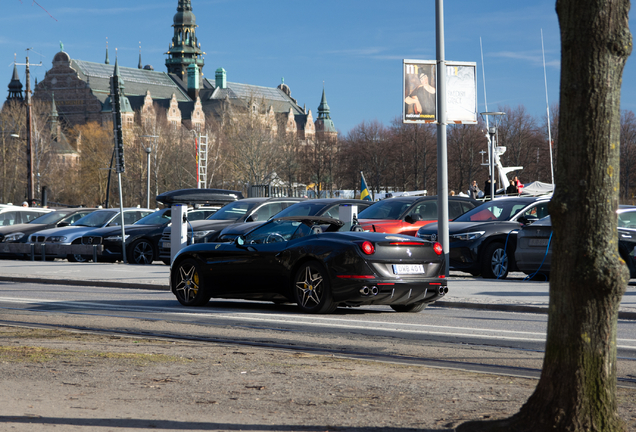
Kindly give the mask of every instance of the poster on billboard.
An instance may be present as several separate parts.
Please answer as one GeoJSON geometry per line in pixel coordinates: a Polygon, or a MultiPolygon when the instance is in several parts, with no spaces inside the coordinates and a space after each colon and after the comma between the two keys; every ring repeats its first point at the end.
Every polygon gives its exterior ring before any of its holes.
{"type": "MultiPolygon", "coordinates": [[[[436,60],[405,60],[403,62],[403,123],[437,123],[438,119],[436,90],[437,86],[436,73],[436,60]]],[[[453,62],[447,61],[446,66],[446,123],[471,124],[477,123],[477,103],[476,62],[453,62]]]]}
{"type": "Polygon", "coordinates": [[[477,98],[476,63],[472,62],[456,62],[446,61],[446,101],[447,123],[470,124],[476,124],[478,119],[477,104],[477,98]]]}
{"type": "Polygon", "coordinates": [[[403,77],[403,123],[435,123],[437,120],[436,97],[436,62],[428,60],[404,60],[403,77]]]}

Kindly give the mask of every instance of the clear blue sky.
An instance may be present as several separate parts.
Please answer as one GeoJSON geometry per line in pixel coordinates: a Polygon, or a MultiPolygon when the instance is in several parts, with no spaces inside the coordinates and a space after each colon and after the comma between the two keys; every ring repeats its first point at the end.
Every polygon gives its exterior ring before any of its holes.
{"type": "MultiPolygon", "coordinates": [[[[210,79],[218,67],[226,68],[228,81],[275,87],[284,77],[294,97],[316,115],[324,83],[335,126],[344,134],[362,121],[377,120],[387,125],[401,113],[402,59],[435,59],[435,1],[327,0],[319,2],[291,0],[191,0],[198,26],[197,37],[205,54],[204,74],[210,79]]],[[[106,38],[109,42],[111,63],[118,48],[120,66],[137,67],[140,41],[143,63],[153,65],[156,70],[165,71],[165,53],[173,34],[171,24],[179,0],[3,0],[2,5],[0,48],[1,70],[0,85],[9,85],[15,52],[19,63],[25,63],[26,48],[33,48],[29,59],[33,63],[43,62],[43,67],[33,67],[33,75],[41,81],[62,41],[71,58],[99,62],[104,62],[106,38]]],[[[480,49],[480,36],[483,44],[488,110],[496,110],[498,105],[525,106],[531,115],[544,116],[546,108],[540,33],[543,29],[550,105],[558,101],[560,54],[559,30],[554,0],[538,0],[530,2],[456,0],[445,2],[446,60],[478,62],[478,110],[485,110],[480,49]]],[[[622,108],[636,111],[636,61],[634,53],[627,63],[623,78],[622,108]]],[[[629,27],[636,33],[635,13],[632,9],[629,27]]],[[[24,84],[24,66],[19,66],[19,73],[24,84]]]]}

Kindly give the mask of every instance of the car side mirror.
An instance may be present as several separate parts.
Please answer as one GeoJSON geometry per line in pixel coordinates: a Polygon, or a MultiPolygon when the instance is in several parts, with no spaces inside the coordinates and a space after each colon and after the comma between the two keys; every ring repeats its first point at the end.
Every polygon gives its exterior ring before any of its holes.
{"type": "Polygon", "coordinates": [[[518,221],[519,222],[524,225],[529,225],[536,221],[538,219],[532,218],[530,218],[523,216],[519,218],[518,221]]]}
{"type": "Polygon", "coordinates": [[[414,219],[413,218],[411,215],[407,215],[405,218],[405,222],[409,223],[410,224],[414,223],[414,219]]]}
{"type": "Polygon", "coordinates": [[[70,225],[70,223],[68,222],[61,222],[56,226],[61,227],[65,227],[70,225]]]}
{"type": "Polygon", "coordinates": [[[245,242],[245,238],[243,235],[239,235],[234,241],[234,243],[238,248],[245,249],[252,252],[256,251],[256,249],[252,246],[248,245],[247,246],[245,242]]]}

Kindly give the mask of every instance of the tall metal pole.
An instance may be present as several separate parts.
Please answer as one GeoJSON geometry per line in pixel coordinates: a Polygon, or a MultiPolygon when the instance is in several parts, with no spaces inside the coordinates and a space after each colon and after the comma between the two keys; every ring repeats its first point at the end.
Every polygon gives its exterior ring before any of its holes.
{"type": "MultiPolygon", "coordinates": [[[[147,154],[147,208],[150,208],[150,204],[149,206],[150,200],[150,156],[152,151],[152,147],[149,146],[144,148],[147,154]]],[[[144,135],[140,137],[143,138],[154,138],[154,141],[155,149],[157,149],[157,141],[158,135],[144,135]]]]}
{"type": "MultiPolygon", "coordinates": [[[[26,147],[27,165],[27,200],[30,206],[34,204],[34,184],[33,163],[32,140],[32,119],[31,100],[30,77],[30,67],[29,58],[27,55],[25,64],[16,63],[16,65],[22,65],[26,66],[26,107],[27,105],[26,120],[27,134],[26,141],[27,149],[26,147]]],[[[41,62],[32,66],[42,66],[41,62]]],[[[27,48],[27,51],[31,50],[33,48],[27,48]]]]}
{"type": "Polygon", "coordinates": [[[438,117],[437,130],[437,149],[438,167],[437,186],[438,196],[437,200],[438,208],[438,234],[445,258],[445,275],[448,276],[449,272],[449,236],[448,213],[448,184],[446,110],[446,69],[445,56],[443,0],[436,0],[436,32],[437,90],[436,88],[438,117]]]}
{"type": "Polygon", "coordinates": [[[152,150],[151,147],[146,147],[145,150],[147,154],[147,207],[145,208],[150,208],[150,204],[149,206],[150,200],[150,155],[152,150]]]}
{"type": "Polygon", "coordinates": [[[29,58],[27,55],[26,60],[26,125],[27,129],[26,138],[27,174],[27,193],[29,206],[33,206],[34,192],[33,158],[32,145],[32,117],[31,100],[30,79],[29,58]]]}

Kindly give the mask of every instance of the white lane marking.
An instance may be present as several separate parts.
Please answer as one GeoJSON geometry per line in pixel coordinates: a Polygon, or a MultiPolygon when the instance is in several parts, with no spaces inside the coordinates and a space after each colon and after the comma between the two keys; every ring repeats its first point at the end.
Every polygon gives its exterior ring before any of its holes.
{"type": "MultiPolygon", "coordinates": [[[[243,321],[298,325],[311,325],[318,321],[322,321],[321,326],[337,329],[385,331],[408,334],[415,334],[460,337],[478,337],[486,339],[512,341],[545,342],[545,333],[529,332],[518,332],[507,330],[455,327],[443,327],[444,330],[472,331],[476,333],[450,333],[446,331],[440,331],[420,330],[412,327],[419,327],[426,328],[433,327],[439,329],[442,325],[413,324],[392,322],[386,323],[363,320],[346,320],[337,318],[321,317],[305,317],[294,315],[273,314],[259,315],[253,313],[229,312],[223,309],[213,309],[213,314],[209,309],[205,312],[185,312],[186,307],[167,308],[140,306],[117,306],[106,303],[82,302],[73,302],[52,300],[28,299],[0,297],[0,302],[37,305],[51,303],[78,309],[91,309],[97,307],[109,310],[127,312],[166,312],[174,315],[203,317],[216,320],[227,319],[235,319],[243,321]],[[504,333],[509,333],[517,335],[529,335],[536,336],[539,338],[523,337],[515,337],[481,334],[477,332],[504,333]],[[389,328],[385,326],[401,326],[409,328],[389,328]]],[[[636,339],[625,339],[617,338],[617,342],[636,344],[636,339]]],[[[617,348],[628,349],[636,349],[636,346],[617,345],[617,348]]]]}

